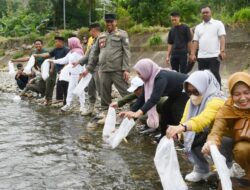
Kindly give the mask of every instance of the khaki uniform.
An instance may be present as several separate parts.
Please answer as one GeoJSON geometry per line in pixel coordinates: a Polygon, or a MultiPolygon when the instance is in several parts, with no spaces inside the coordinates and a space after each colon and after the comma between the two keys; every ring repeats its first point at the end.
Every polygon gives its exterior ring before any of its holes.
{"type": "Polygon", "coordinates": [[[126,32],[117,28],[114,32],[110,33],[106,31],[100,34],[97,39],[93,47],[93,51],[91,51],[88,63],[87,69],[91,72],[93,72],[98,62],[100,78],[101,102],[102,107],[106,110],[111,102],[112,84],[114,84],[122,97],[128,94],[127,90],[128,84],[123,78],[123,71],[129,71],[130,52],[129,47],[129,42],[127,32],[126,32]]]}

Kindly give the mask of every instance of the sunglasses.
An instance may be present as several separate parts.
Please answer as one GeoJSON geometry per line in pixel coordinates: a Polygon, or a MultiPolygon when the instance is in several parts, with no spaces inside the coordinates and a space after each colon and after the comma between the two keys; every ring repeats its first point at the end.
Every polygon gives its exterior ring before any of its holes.
{"type": "Polygon", "coordinates": [[[194,95],[195,96],[199,96],[200,95],[198,91],[196,90],[187,90],[187,92],[185,92],[189,95],[188,96],[194,95]]]}

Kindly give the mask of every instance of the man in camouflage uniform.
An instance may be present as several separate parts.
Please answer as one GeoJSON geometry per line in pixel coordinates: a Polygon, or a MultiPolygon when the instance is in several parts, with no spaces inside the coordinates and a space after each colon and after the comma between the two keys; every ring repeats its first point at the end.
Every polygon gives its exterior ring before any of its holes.
{"type": "MultiPolygon", "coordinates": [[[[130,55],[128,35],[126,31],[121,30],[116,27],[117,23],[115,14],[106,14],[105,16],[106,28],[107,30],[99,35],[94,45],[90,55],[87,68],[83,75],[86,76],[88,72],[93,71],[96,66],[98,59],[100,79],[101,99],[101,105],[103,110],[107,110],[111,102],[112,84],[114,84],[122,97],[128,94],[127,90],[128,86],[127,82],[129,78],[129,67],[130,55]]],[[[105,117],[97,122],[103,125],[105,117]]]]}

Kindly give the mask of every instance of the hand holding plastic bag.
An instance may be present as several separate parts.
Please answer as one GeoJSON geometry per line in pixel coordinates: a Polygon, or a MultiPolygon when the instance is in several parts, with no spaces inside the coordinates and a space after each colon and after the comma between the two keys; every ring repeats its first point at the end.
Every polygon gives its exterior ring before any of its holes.
{"type": "Polygon", "coordinates": [[[10,75],[15,74],[15,70],[13,62],[9,61],[8,64],[9,74],[12,74],[10,75]]]}
{"type": "Polygon", "coordinates": [[[222,187],[223,190],[232,190],[232,183],[230,177],[230,171],[227,166],[226,164],[226,160],[224,156],[220,153],[216,145],[212,144],[211,146],[210,144],[210,151],[219,176],[221,181],[222,187]]]}
{"type": "Polygon", "coordinates": [[[187,190],[188,188],[186,184],[183,179],[182,175],[181,175],[178,161],[176,151],[174,147],[174,143],[173,139],[168,139],[167,137],[163,137],[157,147],[156,153],[154,158],[154,162],[159,175],[161,180],[162,185],[164,190],[187,190]]]}
{"type": "Polygon", "coordinates": [[[49,59],[47,59],[42,63],[41,68],[42,77],[44,81],[49,77],[49,73],[50,67],[49,59]]]}
{"type": "Polygon", "coordinates": [[[109,107],[106,119],[105,118],[105,122],[103,132],[103,139],[106,143],[107,141],[107,140],[115,130],[116,128],[115,129],[116,119],[116,112],[114,108],[113,107],[109,107]]]}
{"type": "Polygon", "coordinates": [[[126,136],[127,138],[127,136],[132,128],[135,124],[135,121],[132,119],[124,118],[120,126],[115,132],[111,134],[109,138],[107,140],[108,143],[112,148],[113,149],[117,147],[126,136]]]}
{"type": "Polygon", "coordinates": [[[27,64],[24,69],[24,72],[27,74],[31,74],[31,70],[35,63],[35,57],[32,55],[29,60],[27,64]]]}
{"type": "Polygon", "coordinates": [[[84,77],[82,78],[76,87],[73,92],[74,94],[80,96],[78,95],[84,94],[84,90],[88,85],[92,77],[93,76],[89,73],[84,77]]]}

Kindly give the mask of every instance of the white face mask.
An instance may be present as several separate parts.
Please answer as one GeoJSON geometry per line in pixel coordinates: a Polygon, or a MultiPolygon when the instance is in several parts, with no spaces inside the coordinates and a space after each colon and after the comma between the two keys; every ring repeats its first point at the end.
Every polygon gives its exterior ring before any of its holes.
{"type": "Polygon", "coordinates": [[[191,102],[196,106],[200,105],[202,101],[203,97],[204,96],[199,96],[191,95],[190,98],[191,102]]]}

